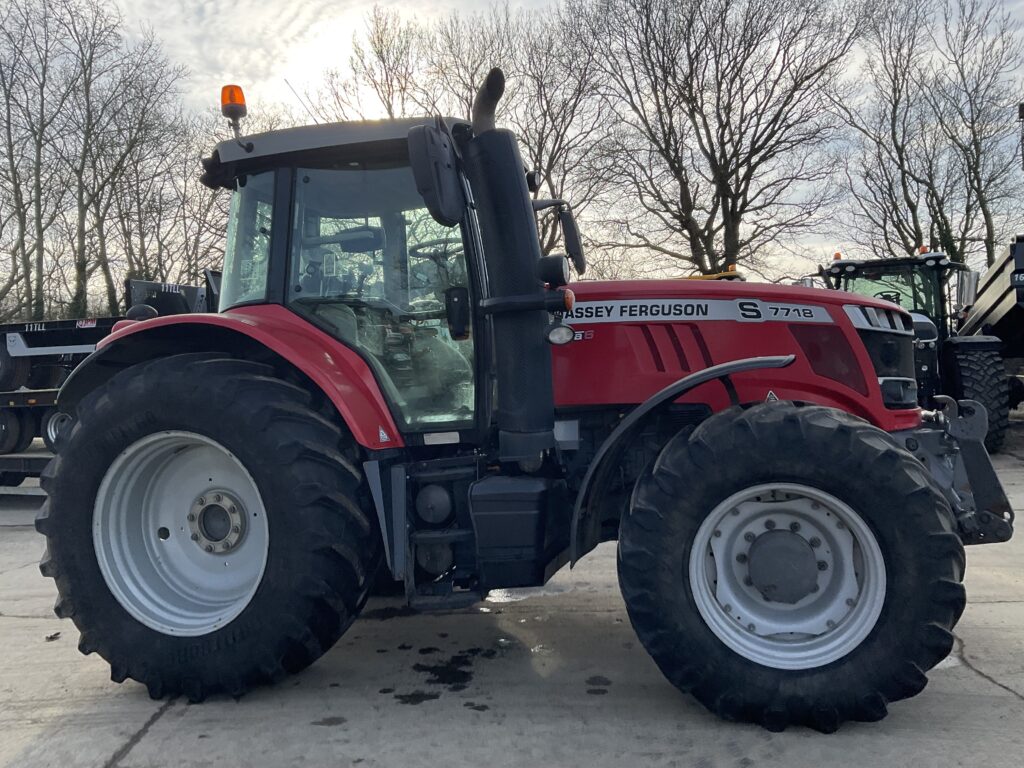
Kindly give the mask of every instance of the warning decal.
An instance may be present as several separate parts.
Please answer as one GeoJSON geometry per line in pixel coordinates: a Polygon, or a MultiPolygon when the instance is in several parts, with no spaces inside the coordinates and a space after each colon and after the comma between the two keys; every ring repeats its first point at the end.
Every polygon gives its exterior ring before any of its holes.
{"type": "Polygon", "coordinates": [[[584,324],[665,321],[673,322],[714,321],[762,322],[768,321],[826,323],[832,323],[831,316],[823,306],[789,303],[767,302],[756,299],[725,300],[721,299],[641,299],[637,300],[577,302],[572,311],[563,315],[566,320],[584,324]]]}

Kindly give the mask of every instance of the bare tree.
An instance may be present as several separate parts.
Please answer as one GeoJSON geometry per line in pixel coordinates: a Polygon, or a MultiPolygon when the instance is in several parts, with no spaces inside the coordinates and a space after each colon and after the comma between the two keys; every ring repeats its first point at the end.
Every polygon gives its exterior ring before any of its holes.
{"type": "Polygon", "coordinates": [[[319,116],[328,120],[362,119],[379,116],[378,111],[390,119],[423,113],[417,75],[425,66],[425,45],[422,27],[414,21],[407,21],[398,12],[375,5],[367,15],[363,35],[353,35],[353,52],[349,59],[347,70],[331,69],[327,71],[318,93],[308,99],[319,116]]]}
{"type": "Polygon", "coordinates": [[[18,258],[22,285],[18,311],[34,319],[41,319],[47,309],[43,280],[47,255],[47,238],[60,210],[65,194],[54,152],[61,138],[64,109],[78,83],[77,73],[62,66],[59,22],[55,21],[47,4],[36,0],[16,0],[6,7],[0,25],[0,95],[2,99],[3,163],[2,179],[15,229],[10,247],[12,258],[18,258]]]}
{"type": "Polygon", "coordinates": [[[959,262],[976,256],[991,264],[1014,209],[1019,210],[1018,175],[1013,105],[1023,61],[1016,26],[997,0],[954,0],[940,3],[917,0],[896,0],[873,18],[864,44],[863,94],[851,103],[835,102],[836,111],[855,132],[852,156],[846,169],[855,209],[851,231],[862,247],[880,258],[912,253],[924,245],[940,249],[959,262]]]}
{"type": "Polygon", "coordinates": [[[601,149],[607,179],[622,191],[609,207],[627,212],[617,217],[630,237],[621,244],[683,261],[702,273],[717,272],[741,261],[761,259],[770,247],[815,227],[836,195],[830,182],[836,163],[829,151],[836,130],[825,110],[828,95],[839,89],[838,76],[863,26],[857,10],[829,0],[784,0],[768,8],[750,0],[599,0],[594,4],[578,0],[568,10],[588,28],[605,82],[603,93],[616,118],[616,131],[601,149]]]}
{"type": "Polygon", "coordinates": [[[997,220],[1006,203],[1020,201],[1020,187],[1010,182],[1020,181],[1013,107],[1018,100],[1020,72],[1024,59],[1018,26],[1000,0],[946,0],[941,7],[942,26],[932,35],[936,56],[927,69],[923,91],[944,139],[958,155],[964,170],[968,193],[978,211],[981,226],[974,240],[980,241],[987,265],[994,263],[1002,223],[997,220]]]}
{"type": "MultiPolygon", "coordinates": [[[[508,35],[515,45],[510,64],[512,78],[516,84],[509,100],[507,123],[517,134],[524,148],[524,159],[531,168],[539,172],[542,184],[534,196],[570,200],[577,214],[585,213],[603,187],[602,180],[588,165],[591,151],[607,134],[610,111],[605,102],[596,96],[599,72],[592,45],[580,45],[580,32],[571,16],[563,12],[548,10],[526,15],[520,20],[515,35],[508,35]]],[[[553,213],[539,218],[540,241],[545,254],[558,248],[560,231],[553,213]]]]}

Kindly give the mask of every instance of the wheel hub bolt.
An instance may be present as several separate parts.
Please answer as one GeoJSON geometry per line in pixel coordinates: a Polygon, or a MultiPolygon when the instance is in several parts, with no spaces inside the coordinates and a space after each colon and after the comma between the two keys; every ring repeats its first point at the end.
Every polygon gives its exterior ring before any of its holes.
{"type": "Polygon", "coordinates": [[[206,502],[205,497],[202,496],[198,498],[197,503],[197,504],[201,506],[205,505],[206,502]]]}
{"type": "Polygon", "coordinates": [[[207,544],[204,548],[206,552],[211,552],[214,550],[213,549],[212,545],[207,544]]]}
{"type": "Polygon", "coordinates": [[[818,548],[821,544],[821,540],[817,537],[812,537],[809,541],[809,543],[812,548],[818,548]]]}
{"type": "Polygon", "coordinates": [[[221,494],[215,494],[214,500],[218,503],[222,501],[222,497],[223,498],[221,494]]]}
{"type": "Polygon", "coordinates": [[[832,620],[827,620],[826,625],[829,628],[834,628],[836,623],[832,620]]]}
{"type": "Polygon", "coordinates": [[[720,537],[721,537],[721,532],[720,530],[716,530],[713,532],[713,536],[717,538],[720,537]]]}
{"type": "Polygon", "coordinates": [[[795,533],[799,531],[801,528],[799,522],[792,522],[789,526],[789,530],[795,533]]]}
{"type": "Polygon", "coordinates": [[[775,522],[774,521],[769,519],[765,521],[764,526],[765,528],[769,530],[773,530],[776,526],[775,522]]]}
{"type": "Polygon", "coordinates": [[[187,520],[190,522],[195,522],[196,518],[195,514],[190,513],[189,515],[188,513],[187,520]]]}
{"type": "Polygon", "coordinates": [[[199,537],[198,534],[194,533],[192,533],[190,538],[194,541],[198,541],[199,537]]]}
{"type": "Polygon", "coordinates": [[[231,545],[232,546],[230,541],[225,541],[222,545],[222,550],[227,550],[231,549],[231,545]]]}
{"type": "Polygon", "coordinates": [[[856,601],[855,600],[851,598],[847,598],[845,602],[847,606],[852,607],[856,605],[856,601]]]}
{"type": "Polygon", "coordinates": [[[747,625],[747,629],[751,632],[755,632],[755,624],[751,623],[747,625]]]}
{"type": "Polygon", "coordinates": [[[746,563],[748,559],[747,554],[741,553],[736,556],[736,561],[741,564],[746,563]]]}
{"type": "Polygon", "coordinates": [[[827,570],[828,566],[827,562],[823,560],[819,560],[817,563],[817,567],[819,571],[823,571],[827,570]]]}
{"type": "Polygon", "coordinates": [[[753,542],[755,540],[756,536],[751,532],[747,532],[744,536],[745,541],[749,542],[753,542]]]}

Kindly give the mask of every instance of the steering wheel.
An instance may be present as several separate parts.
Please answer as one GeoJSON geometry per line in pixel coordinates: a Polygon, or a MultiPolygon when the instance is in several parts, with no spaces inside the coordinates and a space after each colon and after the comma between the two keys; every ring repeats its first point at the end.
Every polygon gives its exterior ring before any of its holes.
{"type": "Polygon", "coordinates": [[[881,291],[874,294],[874,297],[899,305],[901,305],[900,299],[901,297],[899,293],[894,291],[881,291]]]}

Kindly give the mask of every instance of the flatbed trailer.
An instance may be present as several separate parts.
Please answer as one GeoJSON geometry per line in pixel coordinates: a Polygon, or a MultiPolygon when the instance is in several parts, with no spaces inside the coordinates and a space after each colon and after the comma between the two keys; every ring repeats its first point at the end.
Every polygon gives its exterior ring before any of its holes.
{"type": "Polygon", "coordinates": [[[40,476],[48,463],[53,457],[53,453],[40,446],[34,446],[23,452],[0,455],[0,494],[4,487],[18,486],[27,478],[40,476]]]}
{"type": "MultiPolygon", "coordinates": [[[[58,435],[71,418],[56,406],[59,387],[74,368],[86,359],[125,316],[79,319],[17,322],[0,325],[0,479],[0,486],[21,483],[23,475],[37,476],[46,460],[34,456],[25,459],[25,450],[34,437],[41,437],[49,450],[53,450],[58,435]]],[[[211,311],[216,309],[219,292],[219,272],[207,269],[205,286],[192,286],[136,280],[127,280],[125,288],[127,305],[134,308],[144,304],[143,310],[160,315],[169,315],[211,311]]]]}

